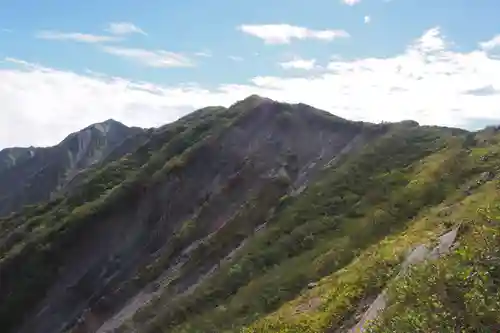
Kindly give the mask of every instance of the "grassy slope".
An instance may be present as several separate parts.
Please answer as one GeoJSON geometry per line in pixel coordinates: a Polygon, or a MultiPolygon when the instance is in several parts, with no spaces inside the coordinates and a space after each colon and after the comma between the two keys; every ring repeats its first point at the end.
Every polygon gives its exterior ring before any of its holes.
{"type": "MultiPolygon", "coordinates": [[[[389,289],[390,305],[381,318],[375,322],[370,331],[374,332],[498,332],[500,328],[500,241],[500,198],[498,178],[485,182],[484,176],[480,176],[472,195],[455,205],[452,212],[446,219],[453,223],[462,223],[462,233],[457,248],[448,256],[435,261],[414,267],[406,277],[391,284],[389,289]]],[[[486,138],[491,144],[473,148],[464,167],[477,171],[490,171],[498,175],[500,168],[500,147],[498,143],[500,136],[486,138]]]]}
{"type": "MultiPolygon", "coordinates": [[[[499,196],[496,180],[484,182],[482,173],[488,171],[497,172],[500,166],[500,149],[495,138],[489,138],[490,142],[480,147],[473,147],[469,153],[461,144],[454,144],[424,159],[414,171],[404,189],[410,193],[418,193],[418,187],[437,184],[429,194],[441,191],[440,197],[447,198],[439,205],[423,206],[416,218],[399,220],[405,229],[390,232],[379,242],[364,250],[344,268],[320,280],[316,288],[306,291],[271,314],[259,319],[246,327],[243,332],[337,332],[344,332],[356,322],[352,318],[363,310],[361,306],[374,298],[399,271],[399,264],[411,248],[422,243],[428,243],[453,226],[461,224],[460,246],[450,256],[433,263],[416,266],[407,277],[390,284],[391,305],[371,331],[380,332],[493,332],[498,330],[500,302],[499,283],[498,238],[499,196]],[[466,195],[461,184],[471,184],[475,184],[470,196],[466,195]]],[[[361,237],[362,232],[358,232],[356,237],[361,237]]]]}

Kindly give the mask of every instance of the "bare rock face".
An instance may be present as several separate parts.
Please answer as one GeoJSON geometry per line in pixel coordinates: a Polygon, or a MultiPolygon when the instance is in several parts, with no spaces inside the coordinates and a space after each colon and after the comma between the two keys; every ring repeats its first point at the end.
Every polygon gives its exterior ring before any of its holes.
{"type": "Polygon", "coordinates": [[[27,148],[10,148],[4,149],[0,151],[0,172],[12,167],[13,167],[34,156],[37,150],[37,149],[33,147],[27,148]]]}
{"type": "Polygon", "coordinates": [[[81,171],[99,163],[128,137],[143,132],[137,128],[130,128],[113,120],[109,120],[102,123],[92,125],[76,133],[70,135],[57,146],[46,148],[10,148],[0,151],[0,217],[17,211],[25,205],[32,205],[48,200],[56,194],[81,171]]]}
{"type": "MultiPolygon", "coordinates": [[[[435,248],[430,249],[424,245],[417,246],[407,257],[401,266],[401,270],[395,278],[396,279],[400,278],[405,275],[409,267],[423,262],[427,260],[435,260],[449,253],[451,250],[456,240],[459,228],[457,227],[439,237],[439,243],[435,248]]],[[[365,332],[370,323],[375,320],[386,307],[387,305],[387,290],[385,290],[381,293],[380,293],[367,310],[361,317],[357,324],[348,331],[348,333],[358,333],[365,332]]]]}

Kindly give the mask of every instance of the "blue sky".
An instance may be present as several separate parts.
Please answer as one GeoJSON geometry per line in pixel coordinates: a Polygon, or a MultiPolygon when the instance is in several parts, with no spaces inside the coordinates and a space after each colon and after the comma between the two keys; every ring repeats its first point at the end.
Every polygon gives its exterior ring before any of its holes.
{"type": "Polygon", "coordinates": [[[101,0],[74,1],[58,0],[7,0],[0,3],[0,103],[3,107],[0,119],[0,148],[12,145],[50,145],[91,122],[114,118],[130,125],[154,126],[169,122],[196,108],[214,104],[229,105],[251,93],[259,93],[284,101],[309,103],[350,119],[373,121],[394,121],[411,118],[424,123],[475,128],[500,121],[500,28],[498,0],[279,0],[233,0],[175,1],[101,0]],[[30,129],[29,133],[17,130],[20,126],[30,129]]]}

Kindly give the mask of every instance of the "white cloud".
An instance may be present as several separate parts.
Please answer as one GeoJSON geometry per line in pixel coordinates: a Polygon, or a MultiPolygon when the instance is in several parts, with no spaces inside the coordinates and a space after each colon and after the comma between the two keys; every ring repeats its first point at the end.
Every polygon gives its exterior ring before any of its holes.
{"type": "Polygon", "coordinates": [[[430,29],[423,34],[419,39],[415,41],[412,47],[419,52],[425,53],[432,52],[444,51],[449,44],[442,35],[439,26],[434,28],[430,29]]]}
{"type": "Polygon", "coordinates": [[[340,0],[345,4],[351,6],[352,6],[362,1],[360,0],[340,0]]]}
{"type": "Polygon", "coordinates": [[[500,34],[487,41],[483,42],[482,42],[479,44],[481,48],[488,51],[500,47],[500,34]]]}
{"type": "Polygon", "coordinates": [[[55,40],[60,40],[62,41],[67,40],[74,41],[78,42],[91,43],[112,42],[121,40],[121,38],[115,36],[97,35],[75,32],[68,32],[70,33],[65,32],[53,31],[43,30],[45,31],[40,31],[35,34],[35,37],[40,39],[55,40]]]}
{"type": "Polygon", "coordinates": [[[205,50],[201,51],[194,53],[195,56],[208,58],[213,56],[212,52],[209,50],[205,50]]]}
{"type": "Polygon", "coordinates": [[[227,57],[229,58],[229,59],[235,62],[241,62],[245,59],[241,58],[243,57],[231,55],[227,57]]]}
{"type": "Polygon", "coordinates": [[[181,54],[162,50],[149,50],[137,48],[113,47],[107,46],[103,48],[104,52],[137,62],[148,67],[164,68],[175,67],[190,67],[194,65],[192,61],[187,57],[181,54]]]}
{"type": "Polygon", "coordinates": [[[0,115],[0,148],[16,145],[51,145],[62,139],[71,132],[76,131],[90,124],[112,118],[122,121],[129,125],[148,126],[157,126],[173,120],[195,108],[201,107],[207,104],[219,104],[221,98],[216,94],[200,88],[187,86],[163,87],[145,82],[135,82],[121,78],[92,73],[84,75],[48,68],[14,59],[4,59],[4,69],[0,69],[0,101],[2,108],[0,115]],[[12,69],[5,68],[6,61],[8,66],[12,69]]]}
{"type": "Polygon", "coordinates": [[[303,27],[286,24],[265,24],[263,25],[242,25],[238,27],[239,30],[245,33],[264,40],[268,44],[288,44],[294,39],[302,40],[307,39],[313,39],[325,41],[331,41],[338,38],[346,38],[350,36],[345,30],[316,30],[303,27]]]}
{"type": "Polygon", "coordinates": [[[213,88],[207,88],[197,85],[186,85],[164,86],[95,74],[79,74],[40,66],[10,59],[7,66],[0,64],[0,147],[16,145],[43,145],[54,144],[70,132],[80,129],[91,123],[113,118],[130,125],[154,126],[170,122],[194,109],[209,105],[229,105],[242,98],[255,93],[282,101],[307,103],[348,119],[374,121],[396,121],[413,118],[423,124],[474,127],[488,123],[500,123],[500,60],[479,48],[469,52],[459,52],[449,49],[439,29],[435,28],[428,31],[408,46],[405,51],[386,58],[333,59],[323,71],[292,76],[255,76],[246,84],[223,83],[213,88]]]}
{"type": "Polygon", "coordinates": [[[310,70],[314,69],[316,66],[316,60],[314,59],[308,59],[294,58],[293,60],[282,62],[279,65],[284,69],[293,69],[310,70]]]}
{"type": "Polygon", "coordinates": [[[147,35],[143,30],[132,23],[128,22],[111,22],[113,23],[109,23],[107,30],[109,32],[116,35],[122,35],[138,33],[137,34],[147,35]]]}
{"type": "Polygon", "coordinates": [[[371,22],[371,17],[367,15],[368,16],[364,16],[364,23],[367,24],[371,22]]]}

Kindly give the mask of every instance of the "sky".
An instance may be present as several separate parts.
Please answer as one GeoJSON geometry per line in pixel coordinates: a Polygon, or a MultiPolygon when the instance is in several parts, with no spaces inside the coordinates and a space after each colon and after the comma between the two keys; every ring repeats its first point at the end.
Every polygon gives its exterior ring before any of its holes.
{"type": "Polygon", "coordinates": [[[198,108],[213,105],[228,106],[252,94],[292,103],[306,103],[348,119],[374,122],[413,119],[422,124],[452,126],[474,130],[500,122],[500,4],[497,0],[184,0],[94,0],[78,1],[56,0],[1,0],[0,5],[0,149],[12,146],[47,146],[56,144],[70,133],[92,124],[112,118],[131,126],[151,127],[169,123],[198,108]]]}

